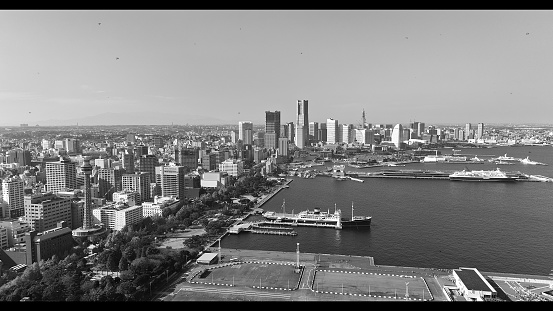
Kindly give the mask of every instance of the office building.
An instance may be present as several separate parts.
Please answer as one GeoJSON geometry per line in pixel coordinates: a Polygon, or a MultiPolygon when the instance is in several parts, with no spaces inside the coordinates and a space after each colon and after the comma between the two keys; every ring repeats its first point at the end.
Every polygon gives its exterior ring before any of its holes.
{"type": "Polygon", "coordinates": [[[100,223],[106,228],[119,231],[123,229],[123,227],[135,224],[140,222],[143,218],[143,213],[141,205],[129,206],[119,203],[114,203],[108,205],[97,208],[92,211],[95,223],[100,224],[100,223]]]}
{"type": "Polygon", "coordinates": [[[8,151],[6,157],[6,163],[16,163],[20,165],[18,166],[30,166],[31,164],[31,158],[32,158],[31,154],[29,150],[24,150],[20,148],[16,148],[18,149],[13,149],[8,151]]]}
{"type": "Polygon", "coordinates": [[[253,143],[253,123],[249,121],[240,121],[239,124],[239,128],[238,139],[242,141],[243,145],[252,145],[253,143]]]}
{"type": "Polygon", "coordinates": [[[113,195],[113,202],[118,203],[124,203],[130,206],[139,205],[141,204],[140,198],[140,194],[136,191],[126,190],[120,190],[122,191],[114,192],[113,195]]]}
{"type": "Polygon", "coordinates": [[[184,199],[184,178],[186,171],[185,167],[181,166],[157,166],[156,169],[156,184],[160,186],[162,196],[172,196],[182,200],[184,199]]]}
{"type": "Polygon", "coordinates": [[[232,176],[237,177],[243,173],[243,161],[234,159],[227,159],[219,164],[219,171],[221,172],[225,172],[229,175],[232,176]]]}
{"type": "Polygon", "coordinates": [[[355,140],[359,143],[363,145],[370,145],[374,144],[374,133],[372,130],[365,128],[361,129],[355,129],[355,140]]]}
{"type": "Polygon", "coordinates": [[[348,144],[354,142],[355,138],[355,135],[354,128],[353,124],[341,124],[340,127],[341,138],[340,142],[346,143],[348,144]]]}
{"type": "Polygon", "coordinates": [[[403,141],[403,126],[400,124],[396,124],[392,131],[391,136],[391,140],[397,149],[399,149],[401,148],[401,144],[403,141]]]}
{"type": "Polygon", "coordinates": [[[122,190],[122,179],[123,171],[119,169],[104,168],[100,168],[98,171],[98,179],[99,197],[104,198],[109,201],[112,201],[112,197],[113,193],[122,190]]]}
{"type": "Polygon", "coordinates": [[[465,134],[466,140],[474,138],[473,137],[473,136],[471,132],[472,128],[471,130],[471,123],[466,123],[465,128],[465,134]]]}
{"type": "Polygon", "coordinates": [[[287,137],[290,143],[294,143],[295,145],[295,126],[294,122],[289,122],[287,127],[288,133],[287,132],[287,137]]]}
{"type": "Polygon", "coordinates": [[[288,138],[284,137],[285,138],[279,138],[278,149],[278,155],[280,156],[287,157],[288,155],[288,145],[289,143],[288,138]]]}
{"type": "Polygon", "coordinates": [[[138,160],[139,163],[138,172],[145,172],[150,174],[152,183],[153,182],[155,182],[155,169],[156,167],[161,165],[159,161],[155,155],[147,155],[142,154],[138,160]]]}
{"type": "Polygon", "coordinates": [[[198,198],[200,195],[201,183],[201,179],[199,175],[187,174],[189,175],[185,175],[184,182],[184,196],[187,198],[198,198]]]}
{"type": "Polygon", "coordinates": [[[176,162],[181,166],[187,167],[187,171],[196,170],[198,166],[199,152],[200,151],[196,148],[179,148],[179,154],[178,159],[176,162]]]}
{"type": "Polygon", "coordinates": [[[173,208],[181,202],[173,197],[162,197],[156,196],[153,202],[146,202],[142,204],[143,218],[149,217],[162,216],[163,210],[167,208],[173,208]]]}
{"type": "Polygon", "coordinates": [[[17,244],[24,243],[25,233],[32,231],[31,224],[15,219],[8,219],[6,220],[0,220],[0,228],[6,229],[7,235],[7,241],[9,248],[17,244]]]}
{"type": "Polygon", "coordinates": [[[135,171],[134,155],[132,151],[130,153],[128,150],[124,150],[126,151],[120,153],[119,156],[122,167],[125,171],[125,173],[129,174],[133,174],[135,171]]]}
{"type": "Polygon", "coordinates": [[[331,118],[329,118],[326,123],[327,133],[327,143],[330,144],[336,144],[340,142],[340,133],[339,129],[338,120],[335,120],[331,118]]]}
{"type": "Polygon", "coordinates": [[[42,232],[34,231],[28,232],[25,237],[26,253],[26,264],[30,265],[35,262],[46,261],[56,254],[60,258],[65,258],[74,246],[74,241],[71,230],[65,222],[61,221],[54,228],[42,232]]]}
{"type": "Polygon", "coordinates": [[[280,111],[276,111],[272,112],[270,111],[266,111],[265,126],[265,131],[264,144],[265,148],[270,149],[277,149],[278,138],[280,137],[280,111]],[[269,135],[269,137],[266,136],[269,135]]]}
{"type": "Polygon", "coordinates": [[[201,164],[203,169],[209,171],[216,170],[217,168],[217,162],[218,154],[211,152],[212,153],[204,154],[201,159],[201,164]]]}
{"type": "Polygon", "coordinates": [[[5,218],[16,218],[20,217],[24,215],[24,183],[22,179],[16,176],[5,178],[2,182],[2,197],[0,200],[1,201],[5,202],[6,206],[3,213],[0,217],[5,218]]]}
{"type": "Polygon", "coordinates": [[[483,139],[484,135],[484,123],[478,123],[476,139],[483,139]]]}
{"type": "Polygon", "coordinates": [[[309,131],[308,108],[308,100],[297,100],[297,107],[296,114],[297,118],[296,125],[296,146],[301,149],[308,146],[309,140],[309,131]]]}
{"type": "Polygon", "coordinates": [[[135,191],[139,193],[139,202],[136,204],[141,204],[142,202],[149,201],[151,198],[150,189],[151,177],[149,173],[141,172],[142,173],[128,174],[122,174],[122,190],[128,190],[135,191]]]}
{"type": "Polygon", "coordinates": [[[328,141],[327,140],[327,124],[325,123],[320,123],[319,126],[318,133],[318,137],[319,141],[324,142],[328,141]]]}
{"type": "Polygon", "coordinates": [[[77,188],[77,174],[76,165],[73,161],[72,163],[68,158],[64,158],[57,162],[46,162],[46,187],[48,192],[52,192],[55,194],[59,191],[63,191],[72,190],[77,188]]]}
{"type": "Polygon", "coordinates": [[[40,232],[52,229],[56,227],[58,222],[65,221],[68,227],[70,228],[72,223],[71,206],[71,199],[67,198],[62,198],[50,192],[51,193],[37,193],[24,196],[24,206],[25,210],[24,217],[24,221],[30,224],[32,230],[40,232]]]}
{"type": "Polygon", "coordinates": [[[309,125],[309,141],[313,143],[318,143],[316,142],[320,141],[319,134],[319,126],[318,122],[310,122],[309,125]]]}
{"type": "Polygon", "coordinates": [[[80,140],[78,139],[65,138],[65,146],[68,154],[77,154],[81,153],[81,147],[80,140]]]}

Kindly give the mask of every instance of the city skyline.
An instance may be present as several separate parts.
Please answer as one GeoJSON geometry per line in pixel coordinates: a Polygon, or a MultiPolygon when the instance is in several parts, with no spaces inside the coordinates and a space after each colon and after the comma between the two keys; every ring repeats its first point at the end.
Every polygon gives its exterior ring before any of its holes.
{"type": "Polygon", "coordinates": [[[548,116],[553,110],[549,105],[553,92],[548,86],[553,74],[552,51],[553,11],[543,10],[328,10],[204,10],[127,10],[52,10],[48,11],[0,10],[0,39],[7,44],[1,51],[0,126],[34,125],[193,124],[236,124],[240,121],[251,121],[255,126],[264,123],[264,111],[282,111],[281,123],[296,122],[296,103],[304,99],[310,101],[309,120],[325,124],[327,119],[339,120],[341,125],[362,123],[362,111],[366,111],[366,122],[374,124],[407,124],[414,121],[436,124],[550,123],[548,116]]]}

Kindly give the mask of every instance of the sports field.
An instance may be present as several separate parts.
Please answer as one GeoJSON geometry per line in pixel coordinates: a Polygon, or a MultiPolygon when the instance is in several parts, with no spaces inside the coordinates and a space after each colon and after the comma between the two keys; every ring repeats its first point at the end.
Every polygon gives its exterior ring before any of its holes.
{"type": "Polygon", "coordinates": [[[432,296],[429,292],[425,282],[421,277],[410,277],[387,275],[374,273],[360,273],[352,272],[321,270],[323,271],[317,271],[313,285],[314,290],[321,293],[336,293],[350,295],[369,295],[375,297],[383,297],[400,299],[419,300],[432,300],[432,296]]]}
{"type": "Polygon", "coordinates": [[[272,288],[277,289],[292,290],[296,288],[299,282],[301,274],[295,272],[295,265],[285,264],[272,264],[259,262],[261,263],[240,263],[227,265],[219,267],[213,267],[205,270],[192,278],[191,282],[232,286],[240,287],[261,288],[272,288]]]}

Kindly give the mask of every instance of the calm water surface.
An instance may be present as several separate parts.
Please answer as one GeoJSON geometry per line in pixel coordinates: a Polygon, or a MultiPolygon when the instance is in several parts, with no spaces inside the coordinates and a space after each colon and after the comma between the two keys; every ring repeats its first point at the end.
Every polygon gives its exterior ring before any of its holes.
{"type": "MultiPolygon", "coordinates": [[[[296,212],[317,207],[333,212],[335,203],[345,217],[350,217],[352,201],[357,215],[368,215],[373,217],[370,230],[338,230],[326,228],[297,227],[298,236],[278,236],[244,233],[226,236],[221,242],[221,247],[295,252],[297,242],[302,252],[373,256],[376,265],[387,265],[440,268],[475,267],[484,271],[522,273],[548,275],[553,267],[553,183],[533,182],[500,183],[456,182],[445,180],[424,180],[365,178],[363,183],[348,180],[339,181],[326,177],[307,179],[294,177],[289,189],[282,190],[263,206],[264,210],[281,211],[284,199],[286,212],[296,212]]],[[[550,164],[546,166],[535,166],[518,163],[514,165],[476,164],[440,164],[416,163],[394,169],[462,170],[465,166],[474,170],[499,168],[506,171],[516,171],[553,177],[553,147],[499,147],[487,149],[462,149],[457,154],[477,155],[484,159],[506,154],[518,158],[529,156],[531,160],[550,164]]],[[[377,171],[381,168],[360,169],[348,168],[346,170],[358,172],[377,171]]],[[[452,153],[451,149],[444,149],[442,153],[452,153]]]]}

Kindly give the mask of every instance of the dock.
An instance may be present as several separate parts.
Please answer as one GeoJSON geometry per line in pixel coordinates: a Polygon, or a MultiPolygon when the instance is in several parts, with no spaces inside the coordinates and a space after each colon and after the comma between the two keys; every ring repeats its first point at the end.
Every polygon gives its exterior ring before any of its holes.
{"type": "Polygon", "coordinates": [[[285,183],[279,187],[274,191],[270,193],[262,199],[256,203],[255,208],[258,208],[268,201],[275,195],[279,192],[284,189],[289,188],[288,184],[289,185],[293,180],[294,179],[287,179],[285,183]]]}

